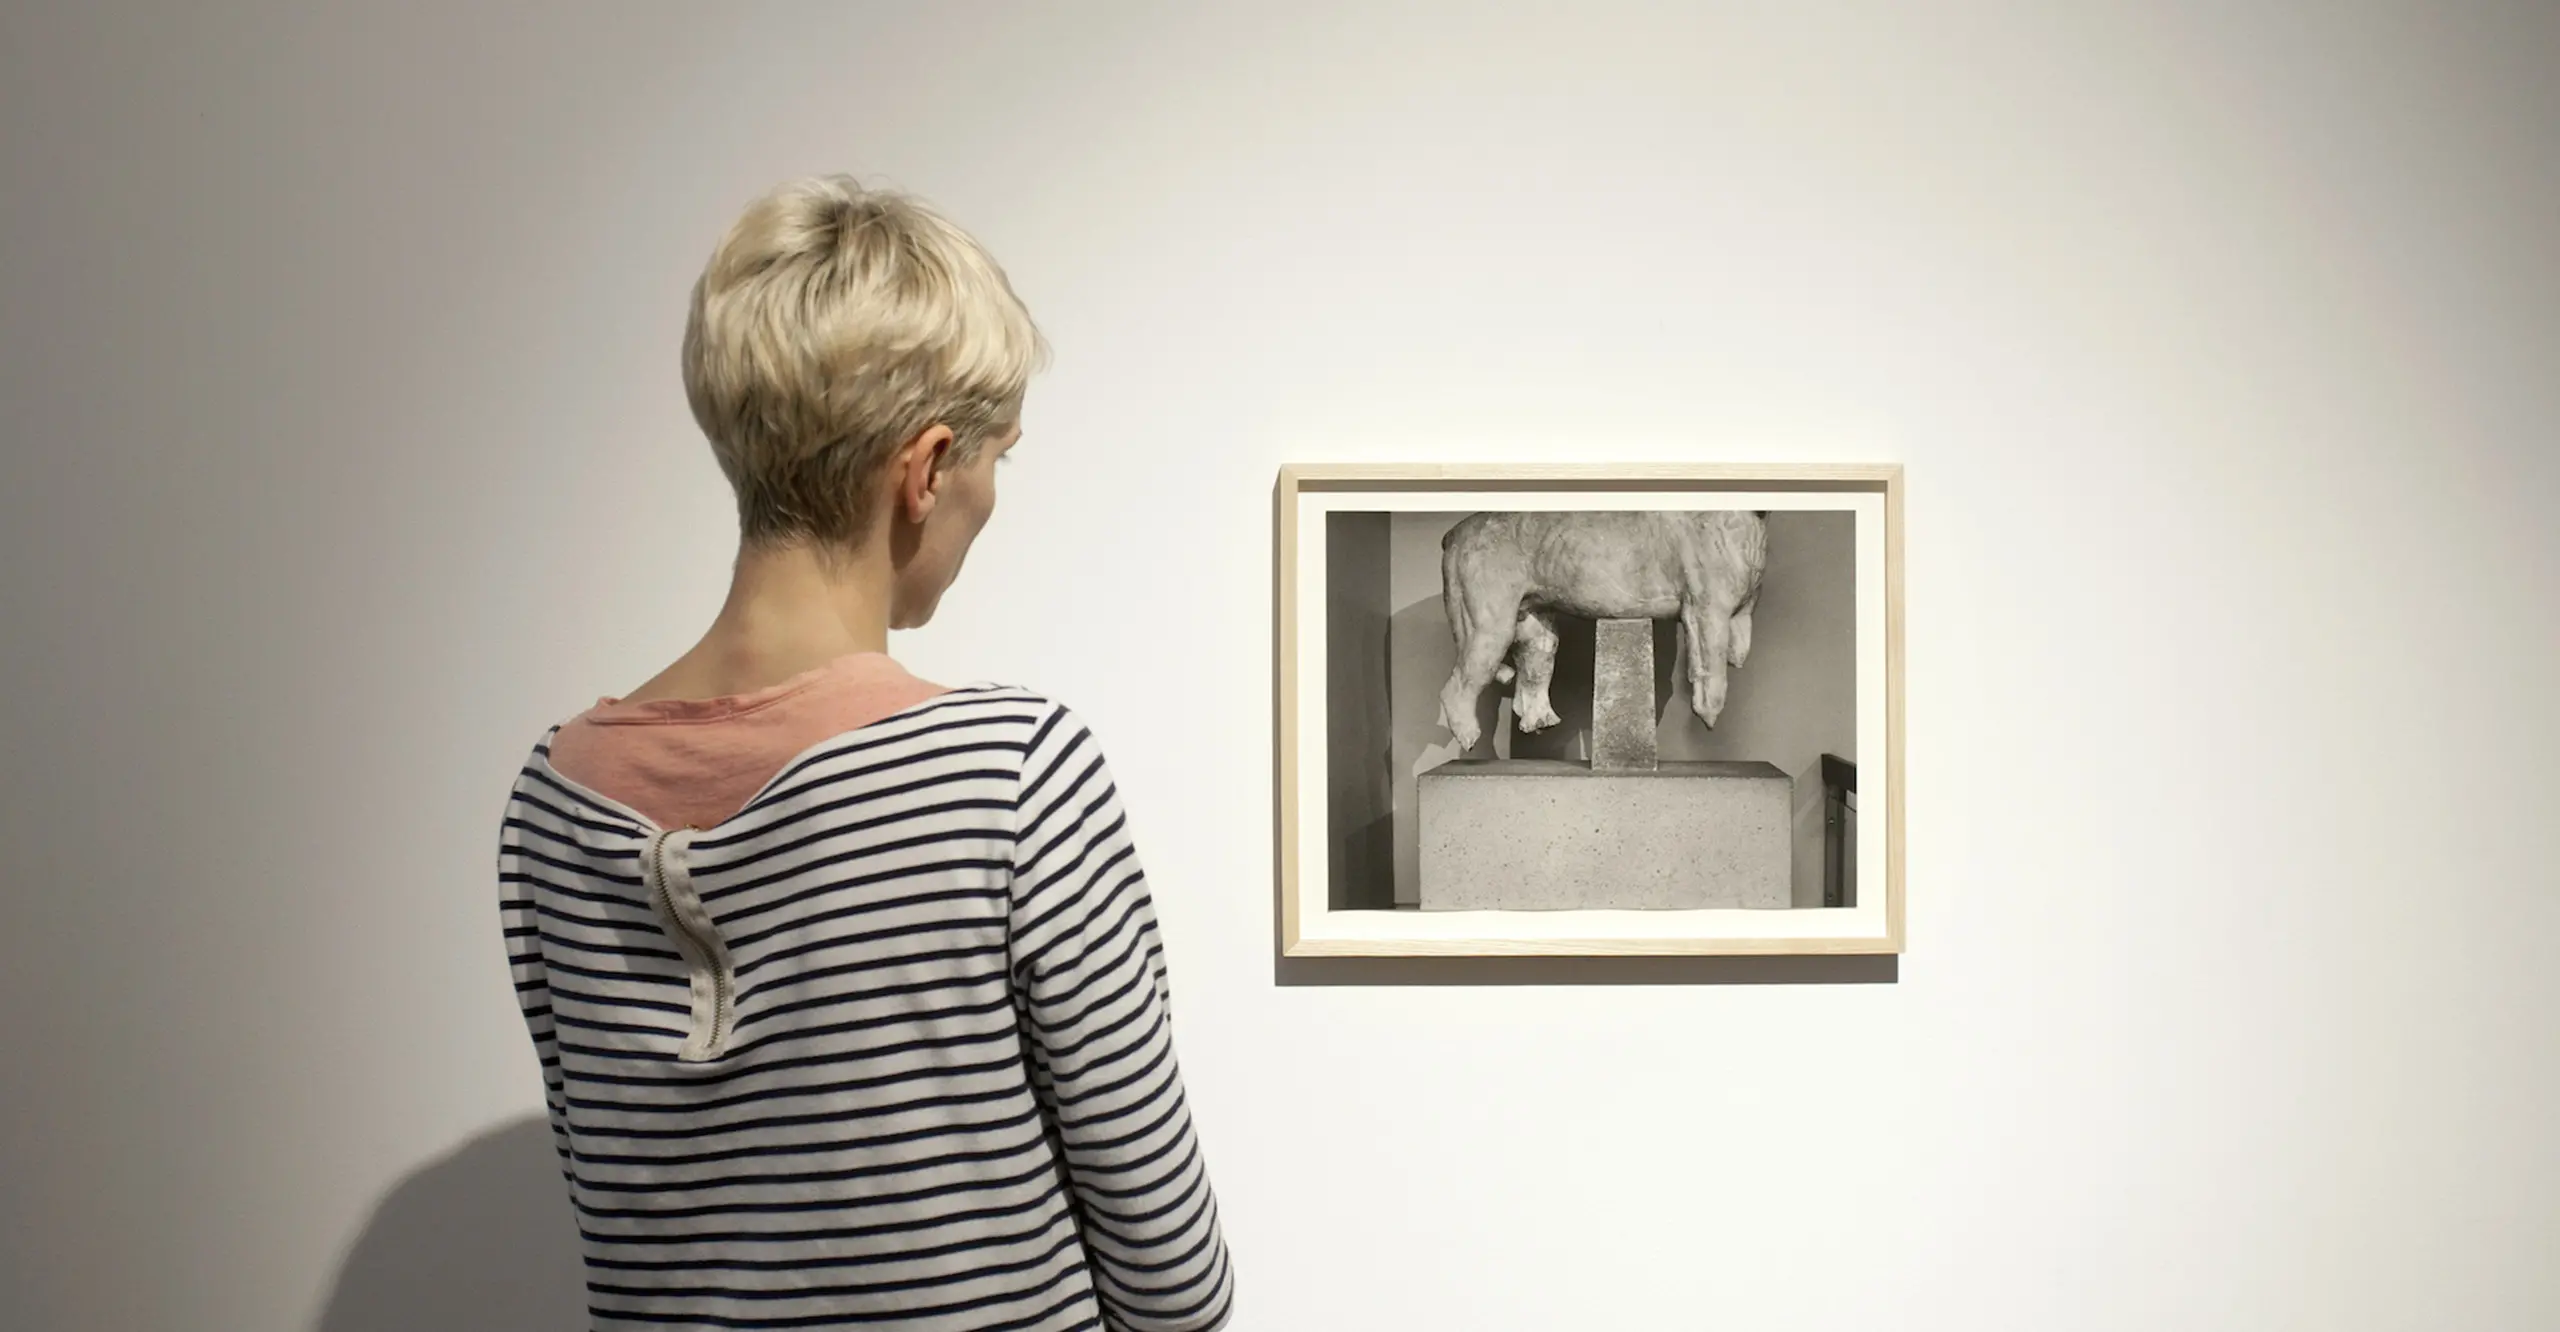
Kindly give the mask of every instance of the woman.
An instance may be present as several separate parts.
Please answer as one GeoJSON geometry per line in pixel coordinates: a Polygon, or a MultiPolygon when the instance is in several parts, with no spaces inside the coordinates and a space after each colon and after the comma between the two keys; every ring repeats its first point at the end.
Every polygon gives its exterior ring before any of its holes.
{"type": "Polygon", "coordinates": [[[886,654],[887,631],[925,624],[995,505],[995,469],[1017,441],[1024,388],[1047,348],[1001,270],[970,237],[917,202],[836,176],[788,183],[751,205],[724,238],[695,285],[682,356],[690,405],[737,497],[742,540],[728,601],[698,644],[652,680],[550,729],[522,769],[503,821],[499,865],[509,953],[581,1232],[595,1326],[1210,1329],[1227,1320],[1234,1281],[1171,1043],[1165,970],[1148,890],[1109,771],[1088,728],[1058,702],[1013,686],[945,688],[914,677],[886,654]]]}

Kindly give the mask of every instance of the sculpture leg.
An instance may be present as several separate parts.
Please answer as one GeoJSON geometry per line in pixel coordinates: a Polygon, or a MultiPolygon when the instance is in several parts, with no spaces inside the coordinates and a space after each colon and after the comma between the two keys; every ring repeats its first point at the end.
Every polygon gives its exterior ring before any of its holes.
{"type": "Polygon", "coordinates": [[[1490,617],[1473,617],[1461,646],[1459,659],[1441,692],[1442,716],[1462,753],[1473,748],[1481,736],[1475,713],[1478,699],[1502,665],[1512,640],[1512,622],[1507,618],[1497,620],[1490,617]]]}
{"type": "Polygon", "coordinates": [[[1549,690],[1560,640],[1550,620],[1534,611],[1521,613],[1514,636],[1519,645],[1517,682],[1514,692],[1514,712],[1520,731],[1533,733],[1562,723],[1551,704],[1549,690]]]}
{"type": "Polygon", "coordinates": [[[1729,670],[1734,646],[1731,616],[1720,608],[1692,603],[1683,606],[1682,621],[1687,638],[1692,710],[1712,731],[1727,700],[1729,670]]]}

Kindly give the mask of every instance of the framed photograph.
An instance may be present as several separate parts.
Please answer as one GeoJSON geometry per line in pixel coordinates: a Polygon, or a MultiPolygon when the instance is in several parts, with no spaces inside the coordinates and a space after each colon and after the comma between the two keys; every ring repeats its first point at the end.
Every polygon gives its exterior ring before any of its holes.
{"type": "Polygon", "coordinates": [[[1898,466],[1292,464],[1277,482],[1280,925],[1283,956],[1897,954],[1903,949],[1901,471],[1898,466]]]}

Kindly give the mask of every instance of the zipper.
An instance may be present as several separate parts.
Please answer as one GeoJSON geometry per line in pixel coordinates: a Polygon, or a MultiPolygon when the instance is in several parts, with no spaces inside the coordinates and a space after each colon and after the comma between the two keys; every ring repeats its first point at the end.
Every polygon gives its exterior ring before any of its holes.
{"type": "Polygon", "coordinates": [[[688,847],[693,827],[654,832],[644,855],[644,873],[655,910],[690,967],[691,1029],[676,1057],[683,1062],[702,1062],[718,1058],[727,1048],[734,1027],[735,974],[728,952],[695,889],[690,871],[673,843],[680,837],[688,847]]]}

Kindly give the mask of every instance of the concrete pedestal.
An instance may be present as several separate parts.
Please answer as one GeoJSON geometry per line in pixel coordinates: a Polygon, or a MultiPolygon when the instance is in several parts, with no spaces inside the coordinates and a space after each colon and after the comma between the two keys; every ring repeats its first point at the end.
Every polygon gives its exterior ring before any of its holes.
{"type": "Polygon", "coordinates": [[[1566,760],[1455,760],[1420,775],[1417,784],[1419,839],[1418,900],[1424,910],[1666,909],[1791,906],[1791,782],[1783,770],[1763,762],[1663,762],[1649,769],[1606,771],[1566,760]]]}
{"type": "Polygon", "coordinates": [[[1603,770],[1650,770],[1658,765],[1657,735],[1658,719],[1653,710],[1653,622],[1648,619],[1602,619],[1595,623],[1594,701],[1590,739],[1591,767],[1603,770]]]}

